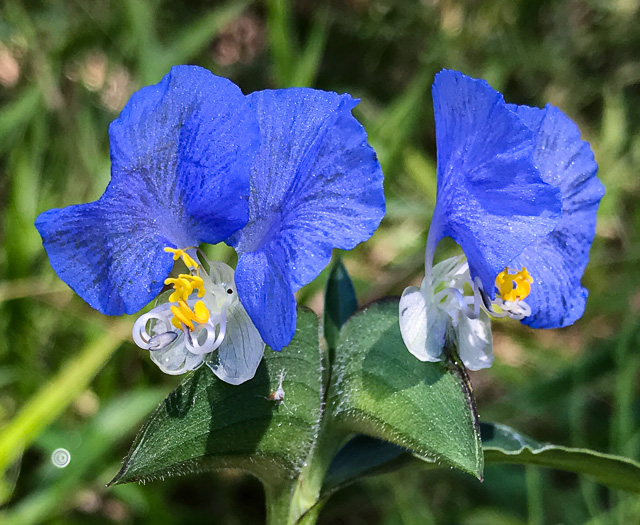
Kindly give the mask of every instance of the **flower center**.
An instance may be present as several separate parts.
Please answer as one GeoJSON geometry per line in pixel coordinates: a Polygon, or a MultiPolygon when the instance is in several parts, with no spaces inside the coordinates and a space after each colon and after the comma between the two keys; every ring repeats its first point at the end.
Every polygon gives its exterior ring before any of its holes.
{"type": "Polygon", "coordinates": [[[493,317],[509,317],[516,320],[521,320],[531,314],[531,308],[524,300],[530,293],[533,279],[527,270],[523,268],[519,271],[507,267],[497,275],[495,283],[497,290],[496,298],[491,301],[483,289],[480,279],[476,276],[472,281],[470,277],[469,267],[464,257],[454,257],[436,265],[432,271],[432,289],[433,299],[442,311],[446,312],[455,324],[460,312],[472,319],[477,319],[481,309],[493,317]],[[473,295],[467,295],[464,288],[467,283],[470,287],[473,295]]]}
{"type": "Polygon", "coordinates": [[[183,249],[165,248],[165,252],[172,253],[175,261],[182,260],[189,271],[165,280],[166,285],[173,287],[168,295],[163,295],[153,309],[139,317],[134,324],[132,333],[134,341],[139,347],[151,351],[151,358],[165,373],[176,374],[199,367],[206,357],[221,346],[226,336],[229,315],[237,317],[239,305],[234,279],[234,270],[224,263],[208,261],[202,254],[198,262],[183,249]],[[206,261],[205,265],[199,261],[206,261]]]}
{"type": "Polygon", "coordinates": [[[523,300],[530,294],[533,279],[524,266],[520,272],[509,268],[506,268],[496,276],[495,284],[503,301],[515,302],[523,300]]]}
{"type": "Polygon", "coordinates": [[[169,302],[174,303],[171,307],[171,311],[174,317],[171,322],[174,327],[181,330],[183,324],[192,331],[194,330],[193,321],[199,324],[203,324],[209,321],[210,315],[209,311],[202,300],[198,301],[194,304],[193,309],[187,304],[187,300],[192,293],[197,290],[197,297],[201,299],[205,294],[204,282],[199,273],[199,264],[187,253],[183,250],[166,247],[164,251],[173,254],[174,261],[181,259],[190,271],[190,274],[181,274],[176,278],[167,278],[164,285],[173,285],[174,291],[169,297],[169,302]]]}

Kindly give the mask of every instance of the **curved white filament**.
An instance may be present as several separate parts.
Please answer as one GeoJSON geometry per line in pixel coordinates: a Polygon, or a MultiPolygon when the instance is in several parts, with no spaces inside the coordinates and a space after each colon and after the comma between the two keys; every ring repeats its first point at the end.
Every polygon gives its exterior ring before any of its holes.
{"type": "MultiPolygon", "coordinates": [[[[399,304],[399,320],[400,330],[407,349],[420,360],[436,361],[442,359],[444,345],[448,339],[456,344],[460,357],[467,368],[474,370],[489,367],[493,361],[490,317],[505,317],[521,320],[531,314],[531,307],[524,301],[503,301],[499,294],[492,300],[484,289],[478,276],[471,278],[469,264],[463,256],[452,257],[431,267],[435,243],[428,240],[426,254],[427,271],[420,288],[410,287],[404,291],[399,304]]],[[[431,241],[438,238],[430,232],[431,241]]]]}
{"type": "Polygon", "coordinates": [[[192,313],[198,301],[203,301],[209,314],[205,323],[193,319],[193,330],[183,323],[177,323],[172,308],[175,304],[167,302],[171,294],[167,293],[161,297],[165,302],[137,319],[133,328],[133,339],[138,346],[150,351],[151,360],[164,372],[171,375],[178,375],[195,369],[206,363],[219,378],[231,384],[239,384],[253,377],[262,358],[265,346],[257,330],[239,300],[235,286],[233,269],[221,262],[210,262],[200,255],[200,262],[204,259],[208,267],[200,266],[198,273],[203,282],[204,295],[193,292],[185,301],[192,313]],[[181,329],[175,329],[176,324],[181,324],[181,329]]]}
{"type": "Polygon", "coordinates": [[[207,323],[198,325],[192,333],[188,328],[183,330],[185,337],[185,347],[192,353],[198,355],[203,355],[209,353],[214,350],[214,346],[216,335],[216,330],[215,326],[209,322],[207,323]],[[199,336],[204,331],[206,331],[206,338],[203,344],[199,344],[199,336]]]}
{"type": "MultiPolygon", "coordinates": [[[[167,333],[172,332],[172,326],[170,320],[169,309],[169,305],[162,305],[139,317],[134,324],[132,331],[132,336],[136,345],[143,349],[154,350],[161,348],[156,345],[161,342],[157,336],[167,333]],[[152,333],[147,332],[147,324],[153,320],[162,323],[164,330],[157,330],[158,323],[154,324],[152,333]]],[[[169,343],[175,340],[175,336],[169,343]]]]}
{"type": "Polygon", "coordinates": [[[222,305],[220,314],[219,329],[219,334],[214,344],[214,349],[217,349],[222,343],[224,339],[226,334],[227,320],[227,314],[230,302],[231,301],[225,301],[222,305]]]}

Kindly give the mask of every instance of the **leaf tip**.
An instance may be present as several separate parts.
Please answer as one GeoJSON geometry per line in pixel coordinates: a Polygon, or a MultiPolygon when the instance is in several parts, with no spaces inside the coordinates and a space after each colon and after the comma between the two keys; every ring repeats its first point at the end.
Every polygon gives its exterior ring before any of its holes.
{"type": "Polygon", "coordinates": [[[124,479],[127,469],[127,462],[124,462],[121,468],[111,480],[106,484],[106,488],[109,488],[113,486],[122,484],[127,483],[134,480],[124,479]]]}

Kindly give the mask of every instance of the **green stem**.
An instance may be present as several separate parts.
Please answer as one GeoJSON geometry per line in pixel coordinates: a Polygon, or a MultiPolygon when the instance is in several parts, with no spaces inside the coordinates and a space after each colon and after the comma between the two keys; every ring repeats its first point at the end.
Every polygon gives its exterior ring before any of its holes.
{"type": "Polygon", "coordinates": [[[543,481],[539,467],[535,466],[525,466],[525,480],[527,492],[527,502],[529,521],[529,525],[544,525],[544,510],[543,487],[543,481]]]}
{"type": "Polygon", "coordinates": [[[310,509],[298,520],[296,525],[315,525],[318,519],[320,513],[324,505],[324,502],[319,502],[310,509]]]}
{"type": "Polygon", "coordinates": [[[322,488],[326,473],[335,455],[348,439],[347,435],[321,425],[317,439],[298,477],[292,483],[279,487],[272,487],[266,486],[265,493],[267,504],[267,525],[311,525],[315,524],[322,506],[319,502],[322,488]]]}
{"type": "MultiPolygon", "coordinates": [[[[309,512],[318,502],[325,477],[332,460],[338,451],[348,439],[348,435],[322,424],[315,444],[298,478],[292,500],[290,516],[292,524],[302,523],[309,524],[315,523],[320,507],[309,512]],[[304,521],[300,520],[304,515],[304,521]]],[[[326,413],[323,417],[323,422],[330,420],[326,413]]]]}
{"type": "Polygon", "coordinates": [[[263,483],[265,488],[266,508],[267,512],[266,525],[282,525],[290,523],[289,518],[292,494],[294,488],[293,483],[289,483],[282,486],[276,487],[263,483]]]}
{"type": "MultiPolygon", "coordinates": [[[[631,355],[632,341],[634,323],[627,318],[623,327],[623,332],[618,339],[615,349],[616,377],[614,392],[614,408],[612,421],[611,446],[616,454],[624,454],[633,456],[634,451],[630,450],[630,441],[633,434],[633,422],[634,388],[637,375],[638,361],[631,355]]],[[[622,524],[626,522],[623,510],[628,499],[627,495],[612,491],[611,496],[612,502],[618,510],[617,515],[618,523],[622,524]]]]}

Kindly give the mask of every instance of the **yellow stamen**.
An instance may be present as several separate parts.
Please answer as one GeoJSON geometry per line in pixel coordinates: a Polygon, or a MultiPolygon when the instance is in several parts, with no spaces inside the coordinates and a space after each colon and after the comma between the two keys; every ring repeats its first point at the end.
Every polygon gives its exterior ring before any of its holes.
{"type": "Polygon", "coordinates": [[[194,314],[195,320],[202,324],[208,321],[210,317],[210,314],[204,302],[202,301],[197,301],[194,306],[194,314]]]}
{"type": "Polygon", "coordinates": [[[172,320],[173,325],[180,329],[182,324],[186,325],[192,332],[194,329],[193,321],[199,324],[204,324],[209,320],[210,314],[206,306],[203,301],[196,302],[193,311],[184,300],[179,300],[177,306],[172,304],[171,309],[174,316],[172,320]]]}
{"type": "Polygon", "coordinates": [[[186,313],[178,306],[172,305],[170,309],[174,316],[171,321],[174,326],[179,329],[182,329],[182,324],[186,325],[192,331],[194,328],[193,324],[186,313]]]}
{"type": "Polygon", "coordinates": [[[205,294],[204,280],[198,275],[199,264],[182,249],[175,249],[167,247],[164,251],[173,254],[174,262],[181,258],[189,270],[194,271],[196,274],[181,274],[176,278],[167,278],[164,285],[173,285],[173,291],[169,297],[169,302],[178,304],[172,305],[170,309],[173,314],[172,325],[181,330],[183,325],[194,331],[194,321],[199,324],[203,324],[209,321],[210,314],[204,302],[200,300],[196,302],[193,310],[188,306],[187,302],[190,295],[197,290],[197,298],[203,298],[205,294]]]}
{"type": "Polygon", "coordinates": [[[513,302],[523,300],[528,296],[531,290],[531,284],[534,280],[524,266],[520,272],[507,268],[498,274],[496,278],[495,284],[503,301],[513,302]],[[508,273],[513,270],[516,273],[508,273]]]}
{"type": "Polygon", "coordinates": [[[198,269],[199,265],[185,250],[181,249],[174,249],[169,247],[165,247],[164,251],[168,253],[172,253],[174,261],[176,261],[181,258],[187,267],[191,270],[198,269]]]}
{"type": "Polygon", "coordinates": [[[187,274],[181,274],[176,278],[168,278],[164,281],[166,285],[172,285],[175,291],[170,295],[169,300],[171,302],[177,302],[178,300],[182,300],[186,301],[191,293],[196,289],[198,292],[198,297],[201,298],[205,295],[204,281],[200,276],[187,274]]]}

